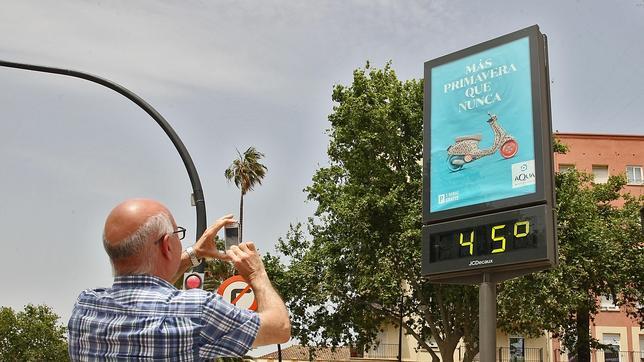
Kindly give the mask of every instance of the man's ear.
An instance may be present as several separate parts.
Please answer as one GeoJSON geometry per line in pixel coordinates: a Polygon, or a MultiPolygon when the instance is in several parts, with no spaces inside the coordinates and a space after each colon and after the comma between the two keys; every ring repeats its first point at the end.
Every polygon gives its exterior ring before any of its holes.
{"type": "Polygon", "coordinates": [[[164,258],[171,259],[172,257],[172,249],[173,247],[171,241],[171,236],[167,234],[166,234],[161,241],[161,252],[164,257],[164,258]]]}

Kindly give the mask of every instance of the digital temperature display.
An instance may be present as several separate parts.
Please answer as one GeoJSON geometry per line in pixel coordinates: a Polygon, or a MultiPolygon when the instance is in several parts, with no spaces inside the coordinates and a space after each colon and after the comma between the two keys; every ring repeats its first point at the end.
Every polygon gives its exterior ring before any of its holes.
{"type": "Polygon", "coordinates": [[[474,275],[484,270],[503,272],[525,267],[537,268],[556,264],[556,250],[553,223],[553,210],[547,204],[530,207],[428,225],[423,226],[423,262],[422,267],[423,275],[435,280],[446,279],[467,275],[474,275]]]}
{"type": "Polygon", "coordinates": [[[535,237],[537,229],[534,218],[513,219],[446,232],[430,235],[430,261],[434,262],[465,257],[480,256],[510,252],[520,249],[537,248],[537,241],[535,237]]]}

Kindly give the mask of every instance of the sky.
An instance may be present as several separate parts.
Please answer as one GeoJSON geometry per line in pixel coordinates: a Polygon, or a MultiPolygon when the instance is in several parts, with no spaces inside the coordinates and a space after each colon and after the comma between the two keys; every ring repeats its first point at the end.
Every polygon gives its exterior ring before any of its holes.
{"type": "MultiPolygon", "coordinates": [[[[0,1],[0,59],[84,71],[117,82],[142,97],[165,117],[185,144],[197,168],[204,191],[209,223],[230,212],[238,216],[239,190],[224,179],[224,171],[240,151],[252,145],[264,154],[268,171],[262,185],[245,197],[244,238],[256,242],[262,252],[273,252],[276,241],[287,233],[290,223],[303,222],[316,210],[303,191],[316,169],[327,165],[328,116],[332,111],[331,91],[335,84],[350,84],[353,70],[369,62],[377,68],[390,61],[400,80],[422,78],[424,62],[535,24],[548,36],[553,128],[561,132],[628,134],[644,134],[644,0],[492,1],[273,1],[103,1],[0,1]]],[[[5,276],[0,305],[20,309],[27,303],[50,305],[66,324],[79,291],[87,288],[111,285],[111,268],[101,244],[102,225],[111,208],[126,198],[145,197],[160,200],[172,211],[178,224],[188,229],[184,247],[195,242],[195,210],[190,203],[191,186],[181,158],[159,126],[135,104],[107,88],[79,79],[0,67],[0,227],[1,233],[0,274],[5,276]]]]}

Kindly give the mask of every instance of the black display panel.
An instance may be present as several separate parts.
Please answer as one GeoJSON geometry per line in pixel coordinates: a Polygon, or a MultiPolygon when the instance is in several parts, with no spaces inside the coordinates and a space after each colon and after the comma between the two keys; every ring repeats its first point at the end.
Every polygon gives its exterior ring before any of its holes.
{"type": "Polygon", "coordinates": [[[533,217],[524,216],[475,226],[469,226],[462,229],[431,235],[430,240],[430,262],[436,262],[467,257],[474,257],[513,252],[519,250],[537,247],[537,234],[543,233],[543,223],[533,217]]]}
{"type": "Polygon", "coordinates": [[[483,268],[487,271],[500,271],[525,267],[529,268],[553,266],[556,261],[556,248],[553,224],[549,221],[553,216],[553,211],[547,204],[531,207],[430,225],[423,227],[423,275],[437,279],[450,275],[464,276],[481,273],[483,268]]]}

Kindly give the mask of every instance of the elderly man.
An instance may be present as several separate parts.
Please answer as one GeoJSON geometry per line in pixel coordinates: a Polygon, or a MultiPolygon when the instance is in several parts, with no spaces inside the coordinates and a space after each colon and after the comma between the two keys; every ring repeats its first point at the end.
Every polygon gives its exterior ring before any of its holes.
{"type": "Polygon", "coordinates": [[[272,286],[254,244],[250,242],[231,247],[225,254],[218,251],[213,238],[221,228],[234,221],[231,214],[221,218],[208,228],[194,245],[183,251],[180,240],[184,237],[185,229],[177,226],[173,217],[167,208],[158,202],[145,199],[126,200],[114,208],[106,219],[103,238],[104,247],[111,261],[115,277],[112,288],[91,289],[83,291],[78,298],[68,324],[69,336],[69,352],[72,360],[104,359],[138,359],[191,360],[211,359],[218,356],[244,356],[251,347],[286,342],[290,337],[290,323],[285,305],[272,286]],[[231,261],[239,272],[251,285],[258,305],[257,313],[238,309],[215,294],[198,289],[184,291],[176,289],[172,284],[192,265],[198,264],[198,259],[206,257],[231,261]]]}

